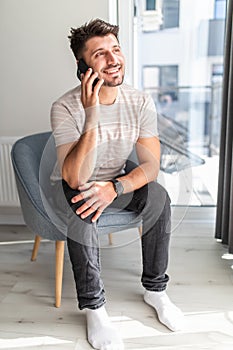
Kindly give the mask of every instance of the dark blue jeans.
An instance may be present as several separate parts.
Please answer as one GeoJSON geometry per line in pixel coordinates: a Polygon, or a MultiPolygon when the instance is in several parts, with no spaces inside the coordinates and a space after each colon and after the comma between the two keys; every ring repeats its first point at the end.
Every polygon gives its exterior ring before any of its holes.
{"type": "MultiPolygon", "coordinates": [[[[156,182],[152,182],[132,193],[124,194],[111,203],[111,207],[130,210],[135,212],[143,218],[143,232],[141,240],[143,269],[141,280],[142,284],[147,290],[154,291],[161,291],[165,290],[169,278],[166,272],[168,264],[168,257],[170,234],[170,199],[165,189],[156,182]]],[[[70,188],[67,183],[63,181],[63,189],[67,200],[72,210],[68,213],[68,221],[67,244],[75,280],[78,300],[80,309],[88,308],[92,309],[96,309],[102,306],[105,302],[105,297],[104,286],[101,277],[100,261],[97,224],[91,222],[90,217],[83,220],[73,212],[82,204],[71,204],[71,198],[78,194],[79,192],[70,188]]]]}

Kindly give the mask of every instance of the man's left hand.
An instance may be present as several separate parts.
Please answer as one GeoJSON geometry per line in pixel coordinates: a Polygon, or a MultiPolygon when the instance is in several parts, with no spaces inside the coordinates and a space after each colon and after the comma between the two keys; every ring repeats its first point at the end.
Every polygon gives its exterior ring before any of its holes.
{"type": "Polygon", "coordinates": [[[103,211],[107,206],[113,202],[117,195],[111,182],[91,182],[84,185],[78,187],[78,189],[81,193],[71,199],[72,203],[77,203],[80,201],[85,200],[85,203],[80,206],[76,211],[76,214],[79,215],[83,219],[94,213],[95,213],[92,218],[92,222],[96,222],[99,218],[103,211]]]}

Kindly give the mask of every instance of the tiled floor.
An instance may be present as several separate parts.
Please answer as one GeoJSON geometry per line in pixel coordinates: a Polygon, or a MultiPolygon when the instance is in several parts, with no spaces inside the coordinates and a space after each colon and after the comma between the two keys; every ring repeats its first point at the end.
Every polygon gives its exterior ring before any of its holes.
{"type": "MultiPolygon", "coordinates": [[[[121,332],[126,349],[159,350],[209,349],[226,350],[233,348],[233,272],[230,261],[220,259],[226,249],[214,240],[214,208],[190,208],[186,211],[177,207],[173,212],[173,230],[169,268],[171,279],[168,289],[168,293],[172,299],[184,312],[186,321],[185,330],[175,333],[171,332],[158,322],[155,312],[141,300],[143,290],[140,284],[140,244],[136,230],[114,234],[114,248],[109,248],[106,236],[102,238],[102,261],[103,277],[108,300],[107,307],[110,316],[121,332]]],[[[62,304],[59,309],[54,307],[54,244],[50,242],[42,242],[37,262],[30,262],[30,257],[33,237],[24,226],[0,226],[0,233],[0,349],[21,349],[72,350],[92,349],[86,341],[85,313],[77,310],[73,280],[68,256],[66,251],[62,304]]]]}

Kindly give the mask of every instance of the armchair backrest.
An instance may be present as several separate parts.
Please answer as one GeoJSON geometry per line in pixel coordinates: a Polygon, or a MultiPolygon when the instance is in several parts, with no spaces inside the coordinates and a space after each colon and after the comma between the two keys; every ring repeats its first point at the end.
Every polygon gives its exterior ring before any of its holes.
{"type": "Polygon", "coordinates": [[[51,134],[50,132],[43,133],[27,136],[16,141],[12,148],[11,154],[14,171],[16,176],[20,182],[28,196],[30,196],[35,206],[43,212],[42,201],[41,202],[39,187],[38,188],[40,167],[41,160],[45,146],[51,134]]]}
{"type": "Polygon", "coordinates": [[[54,240],[65,240],[63,229],[64,225],[59,218],[57,221],[51,219],[48,208],[47,200],[44,200],[49,193],[48,188],[43,188],[43,182],[41,182],[42,166],[44,175],[48,180],[56,160],[56,152],[55,147],[51,144],[54,143],[51,131],[43,133],[27,136],[16,141],[12,148],[11,155],[21,207],[25,222],[30,229],[38,235],[38,231],[42,237],[54,240]],[[45,191],[47,191],[46,195],[43,195],[45,191]],[[52,145],[51,148],[47,145],[52,145]],[[59,227],[57,222],[59,222],[59,227]]]}

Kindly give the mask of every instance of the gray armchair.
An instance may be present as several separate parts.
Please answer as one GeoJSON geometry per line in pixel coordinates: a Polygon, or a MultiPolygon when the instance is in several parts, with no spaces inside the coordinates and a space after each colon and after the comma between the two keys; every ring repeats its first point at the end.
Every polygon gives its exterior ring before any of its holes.
{"type": "MultiPolygon", "coordinates": [[[[66,224],[62,217],[61,213],[56,212],[52,204],[52,198],[50,176],[56,160],[56,151],[53,137],[51,132],[46,132],[28,136],[18,140],[13,146],[11,155],[20,202],[25,223],[29,228],[36,235],[31,259],[33,261],[36,259],[40,243],[41,237],[47,239],[55,241],[56,247],[55,299],[55,306],[60,307],[61,301],[64,257],[64,244],[66,240],[66,224]]],[[[111,233],[128,229],[134,227],[141,228],[141,218],[137,217],[135,213],[125,210],[121,211],[117,210],[106,210],[99,219],[97,227],[100,234],[109,234],[109,243],[111,244],[111,233]]]]}

